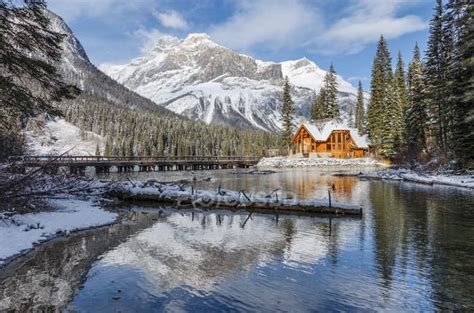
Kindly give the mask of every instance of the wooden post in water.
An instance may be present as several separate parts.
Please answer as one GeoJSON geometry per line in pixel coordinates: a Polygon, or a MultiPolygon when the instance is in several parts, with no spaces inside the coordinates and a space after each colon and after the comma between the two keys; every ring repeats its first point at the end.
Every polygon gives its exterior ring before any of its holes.
{"type": "Polygon", "coordinates": [[[332,207],[331,198],[331,194],[330,190],[328,190],[329,202],[329,207],[331,208],[332,207]]]}
{"type": "Polygon", "coordinates": [[[251,217],[253,212],[250,212],[250,213],[244,222],[241,226],[243,228],[244,228],[246,224],[251,217]]]}
{"type": "Polygon", "coordinates": [[[332,232],[332,219],[333,218],[329,217],[329,236],[331,236],[332,232]]]}

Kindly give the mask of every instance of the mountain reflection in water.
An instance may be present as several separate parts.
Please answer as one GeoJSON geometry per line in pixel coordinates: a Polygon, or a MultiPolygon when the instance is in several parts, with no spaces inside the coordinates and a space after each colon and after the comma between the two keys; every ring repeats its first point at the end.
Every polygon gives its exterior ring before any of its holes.
{"type": "MultiPolygon", "coordinates": [[[[339,310],[395,311],[474,310],[474,262],[474,194],[468,190],[379,181],[361,181],[354,177],[333,177],[330,172],[306,169],[290,169],[267,175],[231,174],[225,171],[187,173],[187,177],[213,175],[213,181],[195,183],[196,188],[210,189],[219,187],[239,190],[243,189],[250,193],[267,192],[279,187],[281,193],[300,198],[323,198],[330,187],[336,200],[359,204],[365,208],[363,218],[333,218],[330,226],[328,218],[263,215],[254,213],[247,222],[248,214],[244,212],[164,210],[163,214],[149,213],[142,207],[132,207],[129,223],[74,235],[65,240],[51,243],[49,248],[41,248],[27,259],[0,270],[0,308],[17,307],[11,304],[14,300],[23,302],[22,308],[41,308],[39,302],[82,312],[127,312],[180,311],[202,312],[223,311],[288,311],[297,312],[339,310]]],[[[178,173],[136,173],[135,179],[173,180],[178,173]]]]}

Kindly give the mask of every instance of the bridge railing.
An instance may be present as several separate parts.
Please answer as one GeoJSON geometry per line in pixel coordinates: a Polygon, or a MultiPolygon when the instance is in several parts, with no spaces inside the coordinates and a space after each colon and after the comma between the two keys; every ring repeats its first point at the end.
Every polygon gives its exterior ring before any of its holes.
{"type": "Polygon", "coordinates": [[[244,162],[256,162],[261,158],[246,156],[143,156],[139,157],[135,156],[131,157],[113,156],[72,156],[68,155],[60,156],[54,156],[48,155],[43,156],[39,155],[40,156],[25,156],[10,158],[11,161],[22,162],[50,162],[54,163],[93,162],[118,162],[122,161],[127,162],[139,161],[148,162],[165,162],[167,161],[172,162],[185,161],[208,162],[216,161],[221,162],[221,161],[244,162]]]}

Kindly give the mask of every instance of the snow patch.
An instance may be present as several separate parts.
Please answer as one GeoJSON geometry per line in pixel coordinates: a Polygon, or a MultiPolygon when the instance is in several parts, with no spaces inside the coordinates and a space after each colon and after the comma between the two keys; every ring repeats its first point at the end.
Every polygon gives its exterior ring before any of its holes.
{"type": "Polygon", "coordinates": [[[102,152],[105,146],[105,138],[92,132],[82,132],[83,138],[81,138],[81,130],[77,127],[63,119],[57,118],[50,120],[46,120],[43,125],[31,127],[25,132],[26,136],[28,149],[35,155],[41,155],[60,154],[69,151],[69,154],[78,155],[95,155],[96,147],[98,143],[102,152]]]}
{"type": "Polygon", "coordinates": [[[400,181],[412,182],[429,185],[441,185],[474,189],[474,175],[451,175],[439,173],[423,173],[405,169],[389,169],[383,171],[368,173],[364,173],[358,176],[361,178],[400,181]]]}
{"type": "Polygon", "coordinates": [[[60,233],[68,233],[72,231],[109,224],[116,220],[117,214],[105,211],[95,206],[92,201],[69,199],[57,199],[48,201],[50,205],[57,210],[50,212],[31,213],[22,215],[18,214],[7,218],[0,214],[0,265],[9,258],[26,250],[31,249],[34,245],[51,238],[60,233]]]}
{"type": "Polygon", "coordinates": [[[257,165],[259,167],[289,168],[314,167],[329,167],[333,166],[352,167],[357,167],[370,166],[372,167],[381,165],[377,160],[369,158],[355,158],[349,159],[327,158],[297,158],[275,157],[270,158],[262,158],[257,165]]]}

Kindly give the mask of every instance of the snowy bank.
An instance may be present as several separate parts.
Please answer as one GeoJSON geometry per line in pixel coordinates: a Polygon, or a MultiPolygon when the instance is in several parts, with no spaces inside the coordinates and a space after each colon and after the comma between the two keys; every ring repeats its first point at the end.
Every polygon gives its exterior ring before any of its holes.
{"type": "Polygon", "coordinates": [[[369,158],[353,158],[349,159],[327,158],[297,158],[275,157],[270,158],[262,158],[257,165],[259,167],[289,168],[314,167],[329,167],[334,166],[349,167],[379,166],[383,165],[376,160],[369,158]]]}
{"type": "Polygon", "coordinates": [[[429,185],[439,185],[459,187],[471,189],[474,189],[474,175],[450,175],[438,173],[422,173],[413,171],[406,169],[388,169],[380,172],[362,173],[358,176],[363,179],[378,179],[398,181],[404,181],[424,184],[429,185]]]}
{"type": "Polygon", "coordinates": [[[47,201],[56,210],[45,212],[8,216],[0,214],[0,265],[13,256],[32,248],[34,245],[51,238],[58,234],[67,234],[72,231],[105,225],[113,222],[117,219],[117,214],[105,211],[95,206],[92,200],[60,199],[56,199],[47,201]]]}
{"type": "Polygon", "coordinates": [[[25,133],[26,137],[28,150],[37,155],[57,155],[67,152],[72,155],[95,155],[97,144],[103,152],[105,145],[105,138],[92,132],[86,131],[82,131],[74,125],[60,118],[50,119],[46,118],[35,122],[31,121],[25,133]]]}

